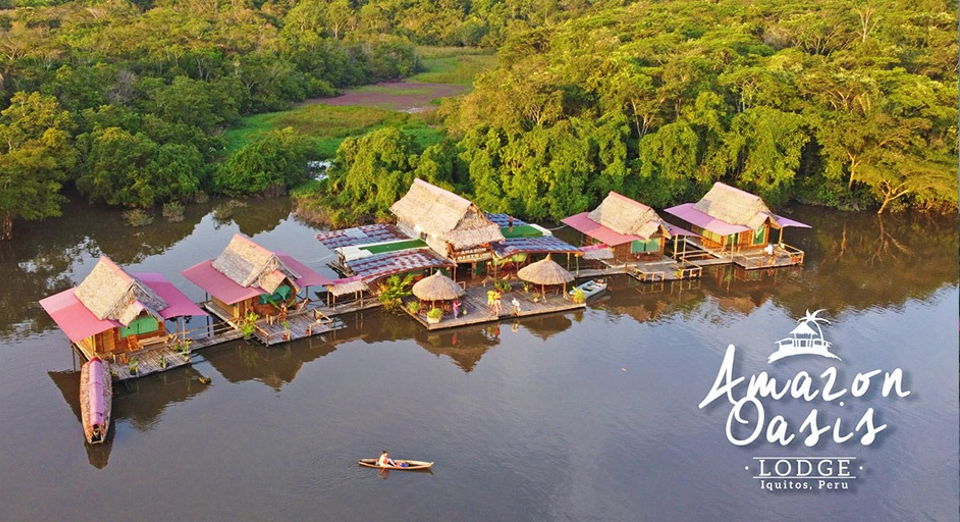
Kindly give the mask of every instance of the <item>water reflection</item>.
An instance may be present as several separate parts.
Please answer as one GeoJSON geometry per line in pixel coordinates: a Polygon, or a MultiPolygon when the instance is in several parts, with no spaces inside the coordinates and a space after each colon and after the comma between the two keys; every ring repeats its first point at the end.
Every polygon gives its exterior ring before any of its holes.
{"type": "Polygon", "coordinates": [[[336,351],[336,343],[327,341],[326,336],[319,336],[267,348],[256,342],[239,341],[222,346],[209,349],[203,353],[206,359],[228,382],[235,383],[247,381],[260,382],[279,392],[285,384],[291,383],[304,365],[336,351]]]}
{"type": "MultiPolygon", "coordinates": [[[[201,373],[188,365],[167,372],[136,380],[123,382],[114,386],[112,414],[112,426],[104,443],[99,445],[84,444],[91,465],[99,469],[106,467],[113,444],[116,431],[131,424],[137,431],[144,432],[150,429],[162,418],[165,411],[174,404],[189,400],[206,390],[208,386],[200,382],[201,373]]],[[[51,371],[47,372],[74,414],[77,424],[77,438],[81,441],[83,436],[79,394],[80,374],[78,369],[66,371],[51,371]]]]}

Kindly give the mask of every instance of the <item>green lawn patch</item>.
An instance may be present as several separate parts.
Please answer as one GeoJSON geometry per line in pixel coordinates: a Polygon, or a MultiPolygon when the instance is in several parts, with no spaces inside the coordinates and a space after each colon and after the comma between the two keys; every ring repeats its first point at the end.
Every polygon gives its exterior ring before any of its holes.
{"type": "Polygon", "coordinates": [[[497,64],[497,57],[493,49],[479,49],[455,47],[419,47],[418,52],[421,58],[421,67],[425,70],[407,79],[415,82],[471,85],[478,74],[494,69],[497,64]]]}

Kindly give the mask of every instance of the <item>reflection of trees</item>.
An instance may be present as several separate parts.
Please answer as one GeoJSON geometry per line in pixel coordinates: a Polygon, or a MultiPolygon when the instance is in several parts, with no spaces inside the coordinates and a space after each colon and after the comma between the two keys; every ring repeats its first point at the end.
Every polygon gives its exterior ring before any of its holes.
{"type": "Polygon", "coordinates": [[[232,221],[236,223],[241,233],[251,237],[274,229],[289,217],[292,207],[290,198],[258,199],[245,200],[245,207],[234,209],[229,219],[218,221],[218,225],[224,225],[232,221]]]}
{"type": "Polygon", "coordinates": [[[6,291],[0,292],[0,336],[23,335],[40,332],[52,326],[52,322],[37,303],[40,299],[71,287],[87,274],[72,273],[79,261],[105,254],[121,265],[137,263],[148,256],[161,253],[190,234],[208,209],[202,206],[191,205],[186,208],[184,222],[172,223],[158,216],[153,225],[140,228],[131,228],[125,225],[120,210],[93,207],[83,203],[70,203],[63,208],[63,217],[37,222],[18,223],[18,239],[0,244],[0,278],[6,291]]]}
{"type": "Polygon", "coordinates": [[[807,252],[806,265],[792,277],[781,278],[774,290],[775,299],[788,308],[793,316],[800,317],[807,308],[825,308],[832,313],[848,310],[855,311],[873,307],[900,306],[910,299],[923,299],[945,285],[956,285],[958,281],[958,215],[941,216],[927,213],[912,213],[890,216],[861,213],[846,213],[821,209],[801,208],[796,218],[813,225],[813,230],[800,231],[799,247],[807,252]]]}

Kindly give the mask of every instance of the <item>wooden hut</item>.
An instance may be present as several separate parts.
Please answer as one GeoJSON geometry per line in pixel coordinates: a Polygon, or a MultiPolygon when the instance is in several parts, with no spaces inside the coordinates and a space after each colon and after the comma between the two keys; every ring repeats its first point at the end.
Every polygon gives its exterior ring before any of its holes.
{"type": "Polygon", "coordinates": [[[484,213],[473,203],[457,195],[416,178],[408,192],[389,209],[397,218],[399,228],[405,233],[415,238],[419,237],[432,249],[444,257],[456,263],[474,263],[491,258],[490,242],[505,240],[499,226],[486,217],[484,213]]]}
{"type": "Polygon", "coordinates": [[[807,225],[772,213],[760,197],[719,182],[718,182],[696,203],[687,203],[666,209],[667,212],[689,223],[693,231],[702,236],[703,247],[713,250],[726,250],[738,252],[744,250],[761,250],[770,242],[782,243],[782,237],[778,234],[777,240],[773,241],[772,232],[776,228],[782,235],[782,228],[790,226],[809,228],[807,225]]]}
{"type": "Polygon", "coordinates": [[[130,275],[104,255],[98,262],[89,275],[76,287],[41,300],[40,304],[87,357],[104,356],[112,360],[116,355],[148,349],[154,346],[165,347],[167,343],[175,340],[176,334],[168,335],[165,321],[183,316],[207,315],[160,274],[152,273],[130,275]]]}
{"type": "Polygon", "coordinates": [[[623,260],[662,256],[666,240],[674,235],[686,232],[663,221],[652,208],[612,191],[593,211],[578,214],[562,219],[563,223],[584,234],[586,246],[603,244],[609,246],[615,258],[623,260]]]}
{"type": "Polygon", "coordinates": [[[202,262],[181,272],[188,279],[210,295],[209,308],[223,318],[232,321],[243,319],[250,311],[261,317],[278,317],[282,320],[287,313],[304,304],[297,299],[300,289],[310,286],[325,286],[333,282],[284,253],[269,251],[241,234],[236,234],[218,257],[214,260],[202,262]]]}

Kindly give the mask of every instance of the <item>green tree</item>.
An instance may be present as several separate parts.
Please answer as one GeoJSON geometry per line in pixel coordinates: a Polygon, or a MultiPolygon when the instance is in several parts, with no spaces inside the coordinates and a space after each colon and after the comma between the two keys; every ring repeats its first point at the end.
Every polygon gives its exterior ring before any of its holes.
{"type": "Polygon", "coordinates": [[[307,164],[313,150],[310,140],[301,135],[288,126],[280,131],[271,131],[258,140],[243,147],[230,156],[217,171],[214,177],[214,185],[218,190],[231,194],[274,194],[283,192],[308,178],[307,164]]]}
{"type": "Polygon", "coordinates": [[[414,165],[417,152],[413,137],[393,127],[387,127],[370,132],[362,137],[345,139],[337,150],[335,160],[330,170],[331,187],[340,203],[352,206],[359,215],[384,213],[408,188],[413,178],[414,165]]]}
{"type": "Polygon", "coordinates": [[[71,118],[68,112],[62,110],[54,97],[35,93],[18,92],[12,98],[9,106],[0,113],[0,220],[0,240],[12,240],[14,218],[33,220],[60,215],[60,205],[65,199],[60,194],[61,184],[67,171],[74,165],[76,154],[70,143],[71,118]]]}
{"type": "Polygon", "coordinates": [[[82,172],[76,181],[77,189],[92,201],[127,207],[151,207],[162,198],[162,189],[154,179],[152,169],[158,145],[143,133],[133,133],[118,127],[108,127],[78,138],[88,147],[88,153],[84,159],[82,172]]]}

